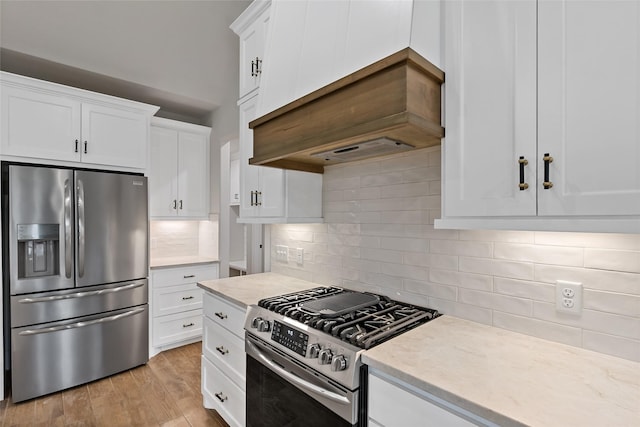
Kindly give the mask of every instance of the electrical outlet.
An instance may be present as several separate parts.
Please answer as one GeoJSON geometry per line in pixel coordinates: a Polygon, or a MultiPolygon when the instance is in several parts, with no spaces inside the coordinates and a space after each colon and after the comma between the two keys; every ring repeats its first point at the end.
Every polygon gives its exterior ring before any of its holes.
{"type": "Polygon", "coordinates": [[[304,260],[304,249],[302,248],[297,248],[296,251],[296,260],[297,264],[302,265],[304,260]]]}
{"type": "Polygon", "coordinates": [[[282,262],[287,262],[288,260],[288,247],[283,245],[276,245],[276,260],[282,262]]]}
{"type": "Polygon", "coordinates": [[[571,314],[580,315],[582,310],[582,283],[557,280],[556,283],[556,309],[557,311],[571,314]]]}

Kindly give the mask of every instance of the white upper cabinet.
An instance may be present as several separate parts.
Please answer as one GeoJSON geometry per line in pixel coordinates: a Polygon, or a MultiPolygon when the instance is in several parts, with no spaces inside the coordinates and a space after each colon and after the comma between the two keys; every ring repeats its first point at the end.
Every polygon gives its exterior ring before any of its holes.
{"type": "Polygon", "coordinates": [[[251,223],[318,222],[322,222],[322,175],[306,172],[292,171],[269,167],[251,165],[247,162],[253,155],[253,131],[248,127],[248,123],[255,118],[257,95],[240,104],[240,131],[239,135],[240,151],[239,157],[240,163],[240,216],[237,222],[251,223]]]}
{"type": "Polygon", "coordinates": [[[438,228],[489,228],[573,231],[640,232],[640,78],[640,1],[534,1],[503,2],[497,1],[444,2],[445,115],[446,138],[443,143],[443,219],[435,222],[438,228]]]}
{"type": "Polygon", "coordinates": [[[52,161],[82,162],[87,164],[137,169],[146,169],[149,132],[149,118],[159,108],[152,106],[6,73],[2,73],[1,98],[2,131],[0,135],[0,146],[4,156],[52,161]]]}
{"type": "Polygon", "coordinates": [[[269,1],[255,1],[231,26],[232,30],[239,35],[240,42],[239,51],[239,97],[241,98],[259,87],[262,73],[265,42],[270,16],[269,1]]]}
{"type": "Polygon", "coordinates": [[[640,1],[557,1],[539,1],[538,10],[538,115],[538,177],[544,176],[544,165],[540,159],[547,152],[553,158],[549,173],[553,187],[547,190],[539,189],[539,215],[640,215],[640,1]]]}
{"type": "Polygon", "coordinates": [[[443,208],[445,216],[483,216],[536,215],[535,159],[536,151],[536,0],[507,2],[498,0],[481,2],[471,1],[450,2],[445,5],[445,67],[446,77],[445,128],[443,181],[446,189],[443,208]],[[523,169],[529,188],[526,192],[519,189],[519,156],[530,162],[523,169]]]}
{"type": "Polygon", "coordinates": [[[150,216],[154,218],[203,219],[208,219],[210,186],[209,181],[209,143],[210,128],[171,120],[153,117],[151,131],[151,146],[149,182],[150,194],[150,216]]]}
{"type": "MultiPolygon", "coordinates": [[[[265,52],[266,61],[263,70],[258,111],[260,116],[325,86],[393,53],[412,45],[412,36],[416,37],[416,44],[420,45],[420,54],[431,60],[430,56],[439,56],[439,52],[424,52],[431,48],[439,49],[439,27],[412,32],[412,19],[415,1],[398,0],[382,1],[367,1],[355,0],[335,1],[301,0],[297,1],[273,0],[270,27],[265,52]],[[433,42],[425,42],[423,38],[431,38],[433,42]]],[[[436,22],[439,18],[439,2],[426,2],[415,10],[420,14],[433,15],[436,22]]],[[[427,23],[433,21],[427,17],[427,23]]],[[[431,62],[438,63],[439,58],[431,62]]]]}
{"type": "MultiPolygon", "coordinates": [[[[247,124],[258,116],[258,103],[262,95],[263,80],[255,84],[260,86],[255,91],[244,94],[242,88],[239,109],[239,214],[238,222],[251,223],[322,222],[322,175],[304,172],[283,170],[277,168],[249,165],[249,159],[253,157],[253,132],[247,124]]],[[[245,33],[258,22],[269,22],[269,38],[273,32],[281,28],[276,27],[268,19],[270,2],[254,1],[230,27],[240,36],[241,51],[245,33]]],[[[265,65],[286,59],[278,56],[273,58],[265,54],[265,65]]],[[[297,25],[296,21],[286,21],[293,25],[297,25]]],[[[297,45],[296,40],[292,39],[290,44],[297,45]]],[[[290,2],[294,7],[298,2],[290,2]]]]}

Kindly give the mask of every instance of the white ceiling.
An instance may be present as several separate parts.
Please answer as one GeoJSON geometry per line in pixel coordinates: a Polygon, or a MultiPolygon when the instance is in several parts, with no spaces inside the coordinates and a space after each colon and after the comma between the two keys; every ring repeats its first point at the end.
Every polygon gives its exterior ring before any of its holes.
{"type": "Polygon", "coordinates": [[[250,1],[238,0],[220,1],[216,0],[128,1],[105,0],[97,1],[44,1],[0,0],[0,66],[3,70],[160,105],[166,116],[188,116],[196,121],[210,115],[216,108],[233,103],[234,108],[237,97],[238,63],[238,38],[229,28],[230,23],[247,7],[250,1]]]}

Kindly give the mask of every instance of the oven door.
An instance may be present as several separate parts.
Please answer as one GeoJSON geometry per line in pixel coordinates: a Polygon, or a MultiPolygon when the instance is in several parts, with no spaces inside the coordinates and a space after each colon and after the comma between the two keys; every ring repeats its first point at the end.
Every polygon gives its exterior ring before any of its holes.
{"type": "Polygon", "coordinates": [[[281,427],[288,426],[323,427],[356,426],[358,421],[358,391],[351,391],[342,387],[318,373],[302,365],[267,343],[247,333],[245,342],[247,355],[246,376],[246,413],[247,427],[281,427]]]}

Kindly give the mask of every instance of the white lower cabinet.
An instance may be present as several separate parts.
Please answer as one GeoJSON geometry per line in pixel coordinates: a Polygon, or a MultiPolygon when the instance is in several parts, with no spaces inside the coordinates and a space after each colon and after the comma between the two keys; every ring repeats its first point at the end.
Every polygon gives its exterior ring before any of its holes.
{"type": "Polygon", "coordinates": [[[152,318],[151,327],[152,347],[164,349],[178,346],[199,339],[202,334],[202,311],[204,291],[196,285],[198,281],[218,279],[218,264],[208,264],[182,267],[155,269],[151,273],[151,308],[152,318]]]}
{"type": "Polygon", "coordinates": [[[400,426],[405,427],[424,427],[428,426],[447,427],[496,426],[495,424],[437,397],[378,371],[371,369],[369,373],[368,420],[369,426],[392,427],[400,426]]]}
{"type": "Polygon", "coordinates": [[[216,410],[230,426],[245,426],[246,357],[244,350],[244,331],[243,327],[246,308],[238,306],[210,293],[204,293],[204,317],[202,368],[202,384],[203,404],[205,408],[216,410]]]}

